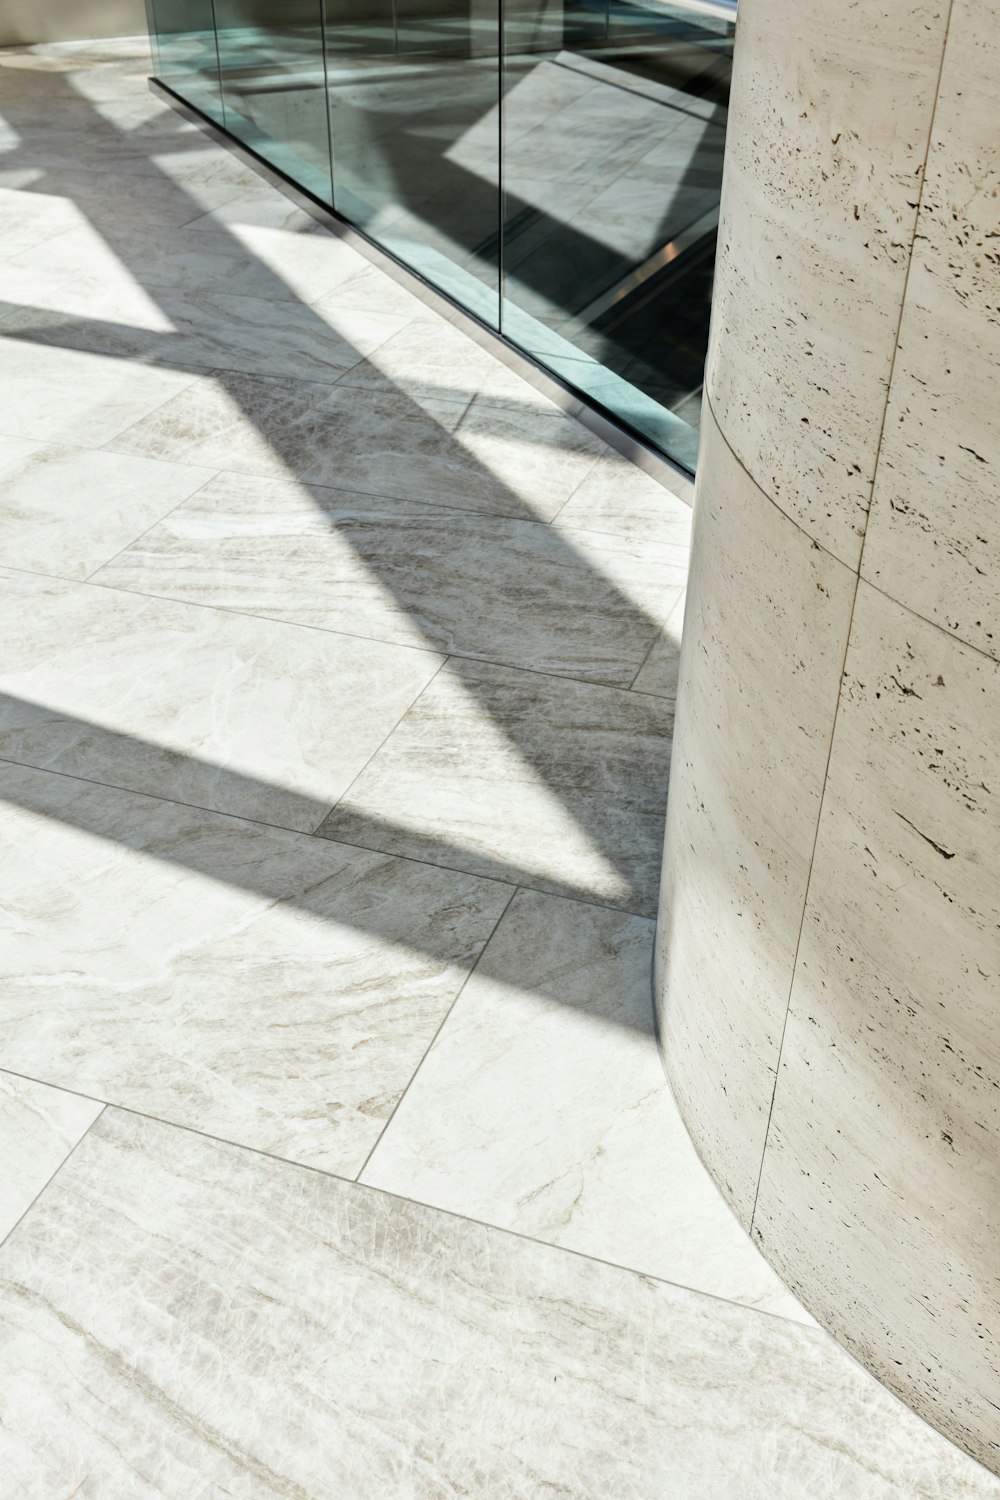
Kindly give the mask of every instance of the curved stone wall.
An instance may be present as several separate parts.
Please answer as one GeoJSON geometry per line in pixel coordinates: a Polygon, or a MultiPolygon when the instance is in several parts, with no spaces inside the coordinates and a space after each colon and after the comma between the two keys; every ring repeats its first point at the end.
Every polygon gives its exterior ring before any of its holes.
{"type": "Polygon", "coordinates": [[[909,1404],[986,1464],[1000,1472],[1000,123],[1000,0],[865,0],[743,0],[738,33],[715,303],[669,806],[656,981],[662,1047],[669,1076],[700,1152],[745,1226],[799,1297],[850,1351],[909,1404]]]}

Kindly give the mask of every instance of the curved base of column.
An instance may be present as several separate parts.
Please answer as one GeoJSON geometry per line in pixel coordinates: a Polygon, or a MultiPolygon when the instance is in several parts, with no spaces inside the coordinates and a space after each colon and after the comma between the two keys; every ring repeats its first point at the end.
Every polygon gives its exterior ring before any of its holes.
{"type": "Polygon", "coordinates": [[[706,409],[671,777],[655,982],[661,1046],[668,1076],[698,1153],[748,1232],[789,1288],[855,1358],[917,1413],[988,1467],[1000,1473],[1000,1018],[997,1006],[1000,818],[997,736],[984,732],[1000,706],[1000,665],[882,593],[809,538],[748,477],[706,409]]]}

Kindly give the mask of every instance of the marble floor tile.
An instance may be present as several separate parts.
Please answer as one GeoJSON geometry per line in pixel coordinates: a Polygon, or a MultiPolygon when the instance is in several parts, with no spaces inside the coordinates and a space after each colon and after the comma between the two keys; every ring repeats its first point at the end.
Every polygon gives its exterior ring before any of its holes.
{"type": "Polygon", "coordinates": [[[5,338],[0,363],[0,435],[99,448],[189,386],[195,377],[182,370],[151,367],[77,351],[38,346],[5,338]]]}
{"type": "MultiPolygon", "coordinates": [[[[447,399],[467,399],[474,392],[480,404],[532,409],[554,416],[562,416],[552,402],[469,336],[425,307],[418,318],[380,344],[375,352],[340,377],[343,384],[361,388],[400,391],[447,399]]],[[[329,310],[338,314],[342,301],[339,288],[317,305],[317,311],[329,310]]],[[[382,284],[389,279],[378,272],[382,284]]]]}
{"type": "MultiPolygon", "coordinates": [[[[396,314],[331,310],[322,316],[300,303],[218,292],[97,283],[85,277],[69,280],[55,278],[50,290],[43,284],[43,273],[32,272],[34,285],[17,293],[25,304],[0,314],[0,327],[5,335],[19,339],[180,366],[257,373],[332,384],[406,325],[406,319],[396,314]]],[[[0,262],[0,296],[9,302],[4,275],[16,268],[0,262]]]]}
{"type": "Polygon", "coordinates": [[[388,312],[404,314],[412,318],[427,319],[428,305],[376,265],[366,264],[364,268],[344,280],[314,305],[321,311],[325,309],[388,312]]]}
{"type": "Polygon", "coordinates": [[[39,308],[44,311],[68,283],[65,276],[55,276],[45,271],[39,271],[29,265],[14,264],[9,261],[0,260],[0,335],[5,337],[11,324],[18,320],[24,321],[28,310],[39,308]]]}
{"type": "Polygon", "coordinates": [[[97,582],[300,623],[628,687],[683,587],[685,569],[673,550],[585,532],[557,531],[541,524],[297,485],[290,481],[221,474],[97,574],[97,582]]]}
{"type": "Polygon", "coordinates": [[[686,595],[682,593],[673,608],[661,632],[632,684],[633,690],[677,700],[680,656],[686,595]]]}
{"type": "MultiPolygon", "coordinates": [[[[32,249],[54,236],[80,226],[84,221],[79,209],[70,200],[45,194],[23,192],[0,186],[0,258],[4,259],[32,249]]],[[[0,174],[2,174],[8,153],[0,153],[0,174]]]]}
{"type": "MultiPolygon", "coordinates": [[[[313,302],[367,264],[358,252],[317,224],[311,232],[290,234],[279,229],[226,224],[217,219],[196,229],[170,227],[123,214],[62,233],[8,256],[14,265],[28,261],[38,269],[69,274],[112,286],[124,279],[149,288],[183,287],[266,298],[275,301],[313,302]]],[[[161,178],[160,187],[172,186],[174,193],[183,191],[186,178],[179,173],[161,178]]],[[[201,205],[190,199],[190,218],[200,214],[201,205]]]]}
{"type": "Polygon", "coordinates": [[[30,142],[0,143],[0,189],[19,190],[21,196],[43,195],[53,201],[63,200],[72,210],[59,230],[89,226],[96,232],[91,244],[98,244],[101,230],[136,224],[134,191],[142,190],[142,223],[179,229],[200,221],[203,216],[245,196],[250,189],[260,192],[260,180],[223,149],[205,150],[205,143],[175,135],[156,143],[142,143],[131,157],[110,164],[99,152],[89,158],[80,154],[79,144],[82,133],[92,139],[93,112],[78,127],[44,135],[33,125],[25,130],[30,142]],[[124,172],[131,178],[133,193],[123,193],[121,179],[124,172]]]}
{"type": "Polygon", "coordinates": [[[462,1494],[508,1500],[549,1496],[626,1500],[802,1500],[803,1495],[892,1500],[996,1500],[1000,1483],[890,1398],[821,1332],[710,1299],[115,1110],[107,1110],[0,1254],[0,1438],[9,1485],[21,1500],[76,1494],[83,1500],[176,1500],[195,1493],[318,1500],[431,1500],[462,1494]]]}
{"type": "Polygon", "coordinates": [[[0,1243],[4,1240],[102,1110],[101,1103],[0,1071],[0,1243]]]}
{"type": "Polygon", "coordinates": [[[515,881],[538,889],[579,896],[650,915],[655,912],[667,785],[672,708],[666,701],[614,689],[452,659],[438,674],[318,830],[322,835],[515,881]]]}
{"type": "Polygon", "coordinates": [[[347,788],[439,667],[442,658],[435,654],[104,588],[0,570],[0,758],[311,833],[347,788]]]}
{"type": "Polygon", "coordinates": [[[685,549],[689,548],[692,516],[691,507],[635,465],[616,454],[608,454],[592,469],[555,518],[554,525],[625,535],[685,549]]]}
{"type": "Polygon", "coordinates": [[[366,1167],[361,1180],[374,1186],[715,1295],[810,1322],[746,1235],[696,1155],[665,1080],[654,1034],[650,983],[653,925],[649,919],[519,890],[366,1167]]]}
{"type": "MultiPolygon", "coordinates": [[[[318,221],[283,194],[253,173],[254,181],[248,191],[206,212],[186,225],[189,230],[216,232],[220,226],[228,226],[234,234],[238,226],[276,229],[297,234],[314,232],[318,221]]],[[[386,310],[375,305],[375,311],[386,310]]],[[[356,270],[353,275],[364,274],[356,270]]]]}
{"type": "MultiPolygon", "coordinates": [[[[611,450],[572,416],[508,404],[507,398],[495,402],[493,395],[477,393],[463,416],[457,436],[465,452],[495,484],[501,477],[505,492],[518,498],[522,506],[544,520],[551,520],[595,465],[611,450]]],[[[494,386],[502,392],[503,378],[510,373],[499,365],[494,386]]]]}
{"type": "Polygon", "coordinates": [[[0,764],[0,917],[1,1055],[10,1070],[320,1168],[354,1176],[359,1171],[510,897],[507,886],[42,771],[0,764]]]}
{"type": "MultiPolygon", "coordinates": [[[[149,165],[144,174],[147,186],[162,186],[165,182],[185,196],[200,224],[202,212],[220,212],[223,222],[227,221],[224,211],[231,204],[272,192],[289,208],[289,201],[275,190],[265,188],[259,175],[235,156],[225,146],[212,144],[198,133],[194,137],[171,140],[152,147],[143,146],[149,165]]],[[[189,218],[188,223],[196,222],[195,218],[189,218]]]]}
{"type": "Polygon", "coordinates": [[[82,580],[206,482],[213,471],[134,458],[102,451],[0,437],[0,558],[11,567],[82,580]]]}
{"type": "Polygon", "coordinates": [[[216,216],[212,227],[202,219],[191,238],[204,241],[226,252],[234,241],[247,259],[246,279],[254,286],[259,279],[268,289],[261,293],[269,297],[291,295],[303,303],[312,304],[327,296],[347,279],[366,269],[371,263],[344,239],[315,221],[307,226],[299,225],[294,232],[271,225],[256,223],[249,224],[216,216]],[[270,289],[277,282],[278,292],[270,289]]]}
{"type": "Polygon", "coordinates": [[[290,474],[304,481],[364,493],[438,502],[473,511],[545,519],[556,513],[605,448],[570,417],[487,408],[465,414],[467,402],[426,398],[394,391],[371,391],[217,372],[115,440],[114,450],[254,474],[290,474]]]}

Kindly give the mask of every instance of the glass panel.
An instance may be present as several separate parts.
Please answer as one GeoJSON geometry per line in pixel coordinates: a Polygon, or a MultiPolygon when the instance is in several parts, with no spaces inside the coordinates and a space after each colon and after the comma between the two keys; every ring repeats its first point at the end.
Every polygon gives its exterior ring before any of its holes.
{"type": "Polygon", "coordinates": [[[222,88],[228,130],[288,176],[329,205],[332,193],[325,81],[321,0],[215,0],[222,88]]]}
{"type": "Polygon", "coordinates": [[[729,22],[653,0],[507,0],[504,42],[504,216],[502,328],[506,336],[651,439],[686,466],[693,469],[710,306],[734,26],[729,22]]]}
{"type": "Polygon", "coordinates": [[[724,0],[504,0],[502,59],[498,0],[213,0],[148,0],[159,76],[282,171],[364,230],[421,275],[689,469],[694,467],[714,264],[734,28],[724,0]]]}
{"type": "Polygon", "coordinates": [[[326,0],[327,69],[335,172],[335,207],[396,255],[486,321],[497,325],[499,308],[499,29],[497,0],[326,0]]]}
{"type": "Polygon", "coordinates": [[[223,116],[219,84],[218,65],[212,0],[146,0],[156,76],[202,112],[221,123],[223,116]]]}

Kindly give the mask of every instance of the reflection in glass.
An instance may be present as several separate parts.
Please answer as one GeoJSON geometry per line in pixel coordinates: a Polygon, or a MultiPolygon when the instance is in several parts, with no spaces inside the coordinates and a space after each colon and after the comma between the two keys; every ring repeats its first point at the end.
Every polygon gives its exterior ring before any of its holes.
{"type": "Polygon", "coordinates": [[[503,0],[452,0],[213,0],[149,0],[160,77],[231,132],[509,340],[693,470],[710,307],[734,27],[727,0],[503,0]]]}
{"type": "Polygon", "coordinates": [[[333,203],[327,115],[321,0],[214,0],[218,35],[219,61],[227,130],[326,203],[333,203]]]}
{"type": "Polygon", "coordinates": [[[336,209],[436,285],[495,327],[498,322],[500,221],[497,183],[499,168],[499,17],[497,0],[326,0],[327,61],[336,209]]]}
{"type": "Polygon", "coordinates": [[[504,222],[502,326],[506,336],[693,469],[697,448],[697,427],[709,317],[733,35],[732,24],[654,1],[589,3],[516,0],[505,31],[504,86],[504,222]]]}
{"type": "Polygon", "coordinates": [[[214,14],[212,0],[146,0],[148,22],[157,75],[165,84],[208,116],[221,123],[223,119],[219,83],[214,14]]]}

